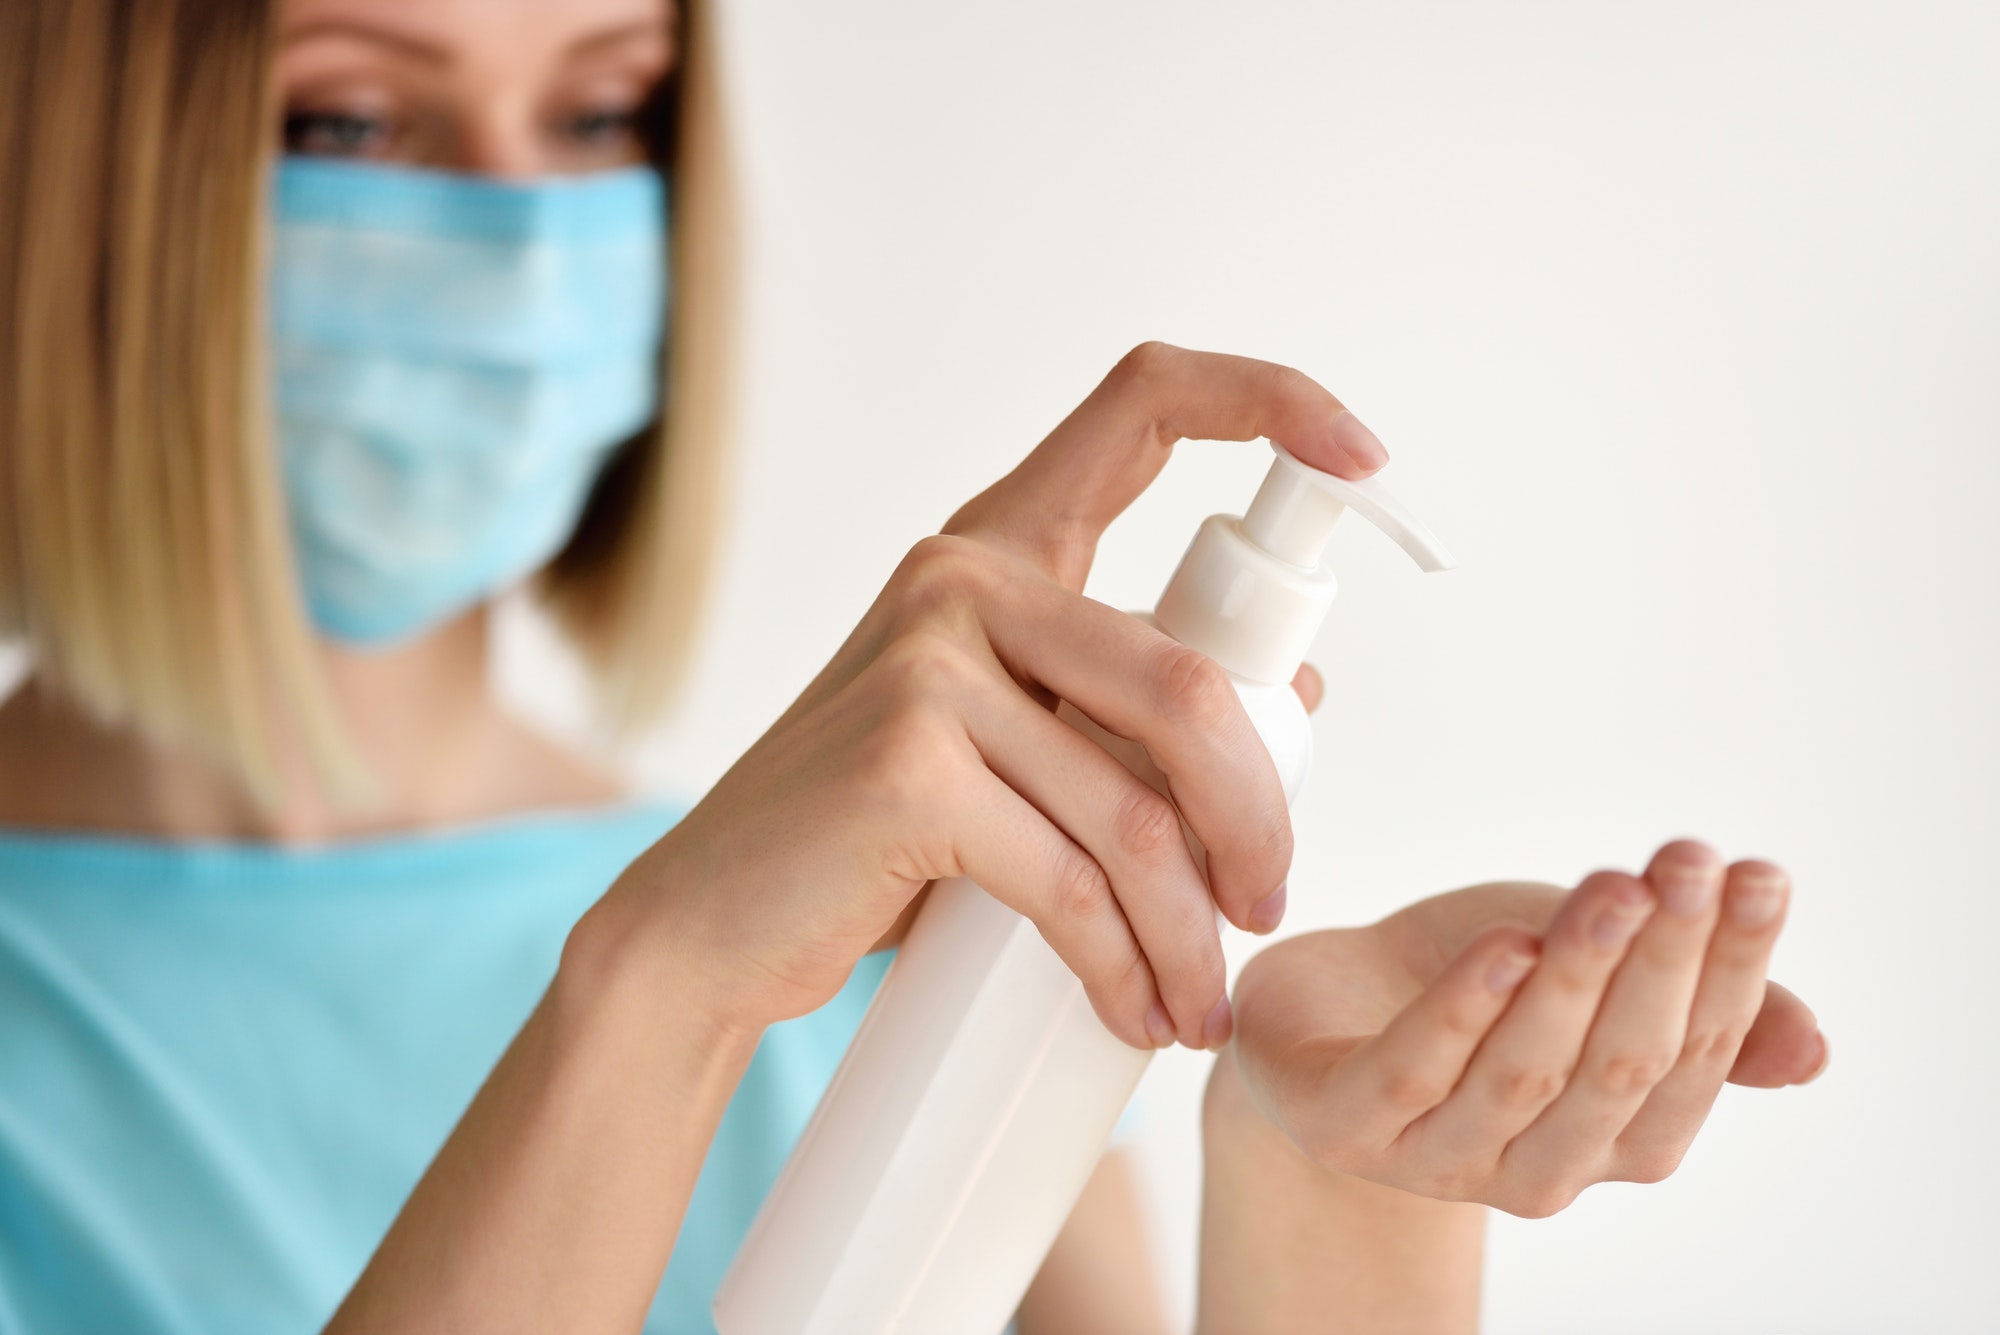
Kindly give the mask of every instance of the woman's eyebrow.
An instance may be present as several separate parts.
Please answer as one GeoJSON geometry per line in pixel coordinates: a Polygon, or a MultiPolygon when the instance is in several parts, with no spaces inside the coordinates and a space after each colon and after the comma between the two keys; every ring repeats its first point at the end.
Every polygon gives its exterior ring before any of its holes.
{"type": "Polygon", "coordinates": [[[672,25],[663,19],[637,21],[610,28],[573,41],[564,52],[565,58],[578,58],[598,53],[603,50],[643,39],[666,41],[671,39],[672,25]]]}
{"type": "MultiPolygon", "coordinates": [[[[287,45],[322,36],[343,36],[391,47],[408,56],[432,64],[448,64],[451,56],[443,47],[416,37],[364,22],[346,19],[327,19],[300,25],[285,34],[282,41],[287,45]]],[[[644,39],[667,41],[671,39],[672,26],[664,20],[640,20],[610,28],[573,41],[564,53],[565,58],[579,58],[644,39]]]]}
{"type": "Polygon", "coordinates": [[[363,22],[340,19],[328,19],[304,24],[285,33],[281,44],[289,45],[312,38],[324,36],[345,36],[391,47],[410,57],[427,63],[440,65],[449,63],[449,54],[444,48],[421,39],[363,22]]]}

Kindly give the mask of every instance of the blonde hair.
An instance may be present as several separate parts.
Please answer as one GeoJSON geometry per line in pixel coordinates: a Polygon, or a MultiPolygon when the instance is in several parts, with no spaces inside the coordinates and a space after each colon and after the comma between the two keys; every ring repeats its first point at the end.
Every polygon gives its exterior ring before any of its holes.
{"type": "MultiPolygon", "coordinates": [[[[104,717],[171,744],[191,744],[235,766],[260,794],[277,794],[279,736],[305,747],[323,781],[341,771],[345,750],[297,587],[267,403],[262,275],[271,124],[268,87],[276,0],[5,0],[0,5],[0,636],[24,638],[38,678],[104,717]]],[[[662,710],[683,679],[709,579],[731,430],[735,222],[710,26],[683,6],[683,57],[663,155],[673,175],[672,300],[663,422],[624,450],[600,482],[572,540],[538,581],[541,595],[594,670],[606,721],[627,728],[662,710]]]]}

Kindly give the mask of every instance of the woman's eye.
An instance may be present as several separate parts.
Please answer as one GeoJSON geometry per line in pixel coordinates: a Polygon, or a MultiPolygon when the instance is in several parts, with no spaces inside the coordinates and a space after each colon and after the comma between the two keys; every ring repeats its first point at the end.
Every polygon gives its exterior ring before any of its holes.
{"type": "Polygon", "coordinates": [[[318,156],[354,157],[376,155],[386,148],[392,136],[392,126],[382,117],[354,113],[301,111],[286,114],[283,127],[284,147],[288,153],[318,156]]]}
{"type": "Polygon", "coordinates": [[[580,113],[567,118],[561,125],[563,133],[580,144],[590,147],[619,146],[632,139],[635,129],[635,113],[628,109],[600,109],[580,113]]]}

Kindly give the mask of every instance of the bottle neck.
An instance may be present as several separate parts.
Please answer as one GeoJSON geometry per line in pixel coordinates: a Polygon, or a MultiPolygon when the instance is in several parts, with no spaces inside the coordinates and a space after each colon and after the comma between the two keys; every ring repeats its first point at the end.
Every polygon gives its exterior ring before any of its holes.
{"type": "Polygon", "coordinates": [[[1265,685],[1288,685],[1299,668],[1334,599],[1338,584],[1328,569],[1302,567],[1274,557],[1246,536],[1243,520],[1219,514],[1204,521],[1156,606],[1155,621],[1167,634],[1209,656],[1234,675],[1265,685]]]}
{"type": "Polygon", "coordinates": [[[1277,561],[1306,570],[1318,568],[1335,526],[1347,507],[1311,478],[1306,467],[1282,459],[1268,472],[1241,523],[1246,540],[1277,561]]]}

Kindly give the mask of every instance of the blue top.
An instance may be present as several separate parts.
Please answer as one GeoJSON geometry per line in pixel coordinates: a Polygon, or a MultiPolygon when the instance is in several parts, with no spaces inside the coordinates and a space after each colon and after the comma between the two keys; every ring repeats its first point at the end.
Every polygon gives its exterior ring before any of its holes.
{"type": "MultiPolygon", "coordinates": [[[[678,818],[668,807],[635,806],[293,852],[246,844],[184,844],[0,832],[0,1331],[200,1332],[207,1335],[317,1331],[333,1312],[451,1128],[551,980],[567,930],[628,862],[678,818]]],[[[723,1271],[853,1034],[890,957],[865,958],[843,991],[818,1013],[770,1029],[720,1126],[645,1330],[711,1333],[709,1303],[723,1271]]]]}

